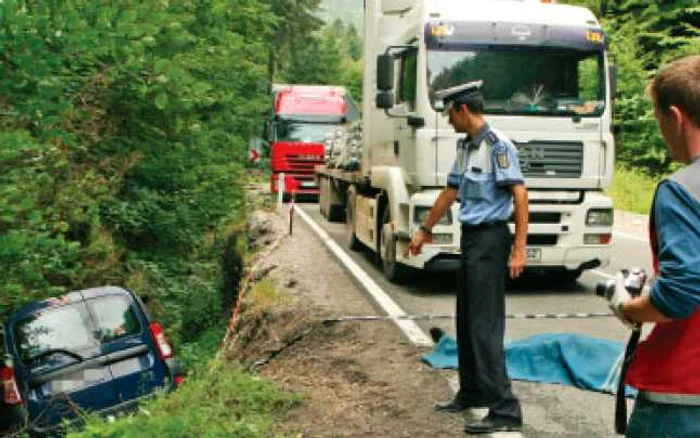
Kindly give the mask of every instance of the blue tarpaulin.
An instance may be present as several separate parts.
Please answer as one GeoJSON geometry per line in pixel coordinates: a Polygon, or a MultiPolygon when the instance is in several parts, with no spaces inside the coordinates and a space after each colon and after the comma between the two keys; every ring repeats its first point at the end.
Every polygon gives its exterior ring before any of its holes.
{"type": "MultiPolygon", "coordinates": [[[[510,341],[505,345],[507,371],[510,379],[569,385],[584,389],[608,393],[616,393],[619,377],[620,365],[625,349],[624,343],[574,334],[561,333],[557,334],[541,334],[519,340],[510,341]]],[[[447,335],[443,335],[432,352],[423,356],[423,360],[435,368],[457,368],[457,347],[454,337],[447,335]]],[[[631,396],[635,395],[635,390],[627,386],[626,395],[631,396]]]]}

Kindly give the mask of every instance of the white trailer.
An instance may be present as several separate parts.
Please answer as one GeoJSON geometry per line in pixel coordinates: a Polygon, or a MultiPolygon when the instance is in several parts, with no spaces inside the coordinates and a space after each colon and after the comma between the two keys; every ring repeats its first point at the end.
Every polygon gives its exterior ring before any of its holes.
{"type": "Polygon", "coordinates": [[[350,170],[341,163],[317,169],[321,190],[320,208],[326,217],[347,219],[349,244],[353,249],[363,245],[377,253],[389,280],[399,281],[409,268],[425,269],[454,268],[458,260],[460,227],[457,203],[433,229],[434,243],[425,246],[420,256],[405,256],[407,245],[442,189],[455,157],[458,136],[441,113],[441,104],[433,97],[436,90],[483,78],[486,121],[510,138],[519,149],[519,159],[530,198],[530,223],[527,242],[528,268],[554,274],[560,279],[570,281],[578,277],[582,271],[609,263],[613,216],[612,201],[601,192],[610,184],[614,165],[614,143],[612,121],[615,69],[607,60],[605,36],[595,16],[586,8],[525,0],[365,0],[364,64],[361,161],[350,170]]]}

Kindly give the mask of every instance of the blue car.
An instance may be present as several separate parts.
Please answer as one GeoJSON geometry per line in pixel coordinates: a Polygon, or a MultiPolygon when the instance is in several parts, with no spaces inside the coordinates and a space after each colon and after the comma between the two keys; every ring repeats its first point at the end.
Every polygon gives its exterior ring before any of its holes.
{"type": "Polygon", "coordinates": [[[151,318],[146,308],[139,298],[129,291],[118,287],[108,286],[72,292],[58,298],[53,298],[30,304],[13,314],[4,322],[0,347],[0,374],[2,394],[0,401],[0,425],[5,431],[25,427],[32,436],[53,436],[61,433],[64,422],[79,423],[84,412],[95,412],[105,415],[133,409],[141,399],[151,396],[158,390],[171,390],[183,383],[183,375],[161,326],[151,318]]]}

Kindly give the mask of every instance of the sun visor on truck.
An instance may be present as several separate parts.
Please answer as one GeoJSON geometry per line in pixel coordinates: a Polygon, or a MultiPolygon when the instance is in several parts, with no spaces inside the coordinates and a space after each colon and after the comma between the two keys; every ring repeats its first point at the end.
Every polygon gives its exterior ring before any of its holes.
{"type": "Polygon", "coordinates": [[[586,51],[604,50],[605,46],[605,37],[601,28],[590,26],[553,25],[525,23],[501,23],[485,22],[451,21],[440,20],[426,23],[425,28],[425,39],[428,49],[457,50],[467,50],[474,47],[499,45],[508,46],[526,46],[533,47],[562,48],[586,51]]]}

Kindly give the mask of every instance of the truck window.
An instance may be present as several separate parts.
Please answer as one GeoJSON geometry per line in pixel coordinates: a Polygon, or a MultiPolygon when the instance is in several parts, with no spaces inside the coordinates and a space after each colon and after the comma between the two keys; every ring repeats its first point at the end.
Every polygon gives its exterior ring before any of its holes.
{"type": "Polygon", "coordinates": [[[400,60],[399,83],[397,101],[397,103],[405,103],[411,111],[415,109],[416,93],[417,67],[417,50],[408,50],[403,52],[400,60]]]}
{"type": "Polygon", "coordinates": [[[108,296],[90,300],[87,302],[95,316],[102,342],[109,342],[141,332],[141,326],[134,310],[128,301],[120,296],[108,296]]]}
{"type": "Polygon", "coordinates": [[[280,120],[276,125],[276,130],[275,137],[277,141],[298,142],[318,142],[323,143],[338,125],[335,123],[317,123],[297,122],[285,120],[280,120]]]}
{"type": "Polygon", "coordinates": [[[492,114],[558,115],[567,116],[575,114],[586,116],[596,116],[601,114],[605,106],[605,72],[603,66],[603,55],[601,51],[584,51],[565,48],[533,48],[500,46],[496,48],[482,49],[432,49],[428,51],[428,75],[431,94],[441,89],[478,79],[484,79],[483,91],[486,101],[485,113],[492,114]]]}

